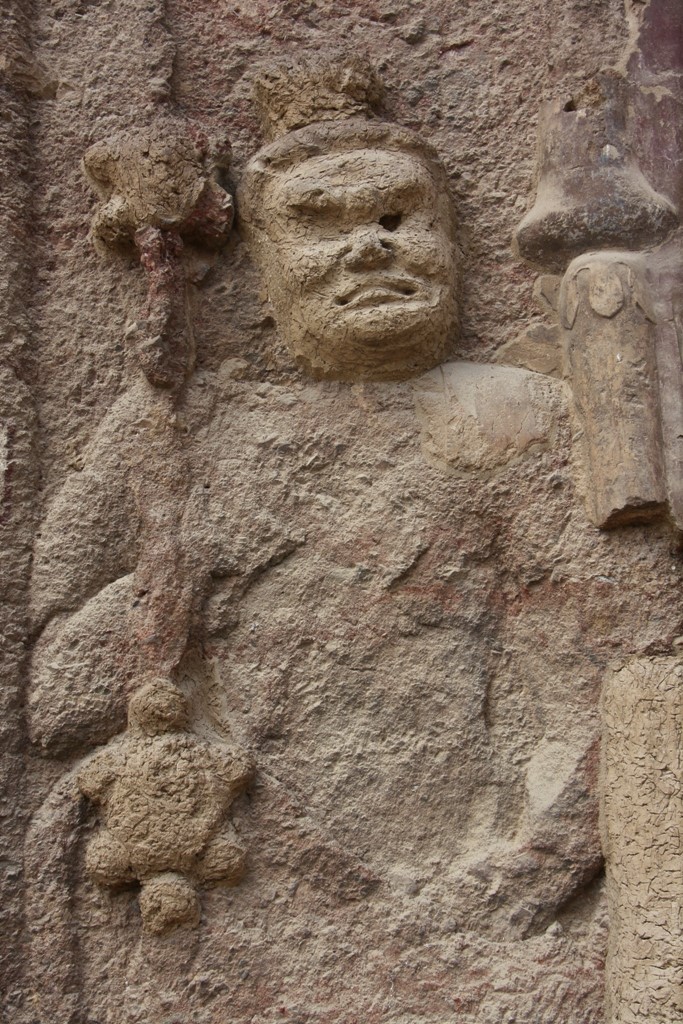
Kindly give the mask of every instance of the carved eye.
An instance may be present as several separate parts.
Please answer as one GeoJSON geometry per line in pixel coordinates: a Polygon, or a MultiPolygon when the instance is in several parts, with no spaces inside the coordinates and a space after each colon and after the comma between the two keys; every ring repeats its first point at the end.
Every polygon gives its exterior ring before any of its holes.
{"type": "Polygon", "coordinates": [[[379,223],[386,231],[393,232],[398,228],[402,220],[402,216],[401,212],[396,214],[388,214],[383,216],[379,219],[379,223]]]}
{"type": "Polygon", "coordinates": [[[339,215],[341,211],[339,204],[335,201],[334,197],[322,190],[313,190],[304,197],[297,201],[293,201],[288,204],[288,208],[295,217],[310,220],[324,220],[339,215]]]}

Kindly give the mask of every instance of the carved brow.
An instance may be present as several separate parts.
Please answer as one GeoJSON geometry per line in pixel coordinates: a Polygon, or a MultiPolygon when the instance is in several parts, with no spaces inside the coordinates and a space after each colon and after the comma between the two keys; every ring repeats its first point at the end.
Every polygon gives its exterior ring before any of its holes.
{"type": "Polygon", "coordinates": [[[391,184],[384,190],[385,202],[390,203],[404,202],[405,200],[414,201],[416,197],[423,198],[427,192],[426,183],[421,177],[414,177],[409,180],[404,182],[391,184]]]}
{"type": "Polygon", "coordinates": [[[317,187],[312,189],[293,190],[288,197],[286,205],[291,210],[303,212],[320,212],[339,209],[343,204],[333,193],[325,189],[317,187]]]}

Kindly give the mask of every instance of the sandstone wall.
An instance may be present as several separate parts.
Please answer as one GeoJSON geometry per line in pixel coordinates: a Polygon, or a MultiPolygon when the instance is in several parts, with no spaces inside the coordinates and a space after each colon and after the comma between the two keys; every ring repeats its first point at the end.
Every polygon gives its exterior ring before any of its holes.
{"type": "MultiPolygon", "coordinates": [[[[610,665],[678,663],[673,642],[683,633],[675,442],[678,384],[657,392],[653,380],[679,381],[677,247],[650,254],[659,239],[642,242],[644,270],[618,257],[624,301],[596,300],[569,323],[555,283],[514,255],[510,241],[536,193],[538,109],[546,101],[590,112],[596,72],[615,65],[641,89],[629,123],[647,180],[674,210],[680,200],[679,127],[681,96],[670,83],[671,60],[647,13],[668,5],[617,0],[294,2],[287,0],[34,0],[7,6],[3,86],[0,450],[3,460],[2,564],[3,610],[3,1011],[10,1024],[270,1024],[277,1021],[323,1024],[590,1024],[602,1022],[609,921],[598,822],[600,693],[610,665]],[[188,172],[235,196],[263,139],[252,91],[260,65],[277,57],[362,53],[386,85],[380,117],[412,130],[436,148],[455,201],[461,313],[442,364],[410,380],[316,380],[297,367],[240,220],[207,244],[216,209],[198,204],[153,230],[177,232],[186,264],[139,236],[131,218],[120,246],[92,245],[92,213],[102,209],[81,163],[92,144],[134,137],[132,168],[153,165],[145,139],[171,139],[189,123],[205,132],[188,172]],[[589,336],[612,351],[632,323],[658,354],[628,409],[651,409],[649,438],[660,458],[651,496],[641,494],[639,435],[609,450],[589,436],[567,354],[589,336]],[[146,325],[159,315],[161,344],[179,336],[196,361],[183,384],[161,387],[141,370],[146,325]],[[616,511],[591,500],[610,462],[623,486],[616,511]],[[168,717],[162,690],[140,688],[154,674],[173,681],[176,712],[168,717]],[[664,138],[671,155],[665,173],[653,155],[664,138]],[[653,95],[668,111],[654,132],[653,95]]],[[[677,916],[643,915],[667,931],[662,971],[655,951],[649,979],[626,982],[640,918],[612,933],[609,1019],[660,1024],[675,1010],[677,916]],[[653,975],[667,989],[659,1003],[645,997],[653,975]]],[[[628,729],[615,723],[604,829],[617,836],[630,756],[628,729]]],[[[647,865],[629,901],[621,846],[606,837],[612,906],[643,905],[647,865]]],[[[676,714],[678,676],[671,667],[670,718],[676,714]]],[[[180,190],[159,172],[157,196],[180,190]]],[[[672,830],[679,812],[662,796],[672,830]]],[[[618,380],[616,408],[632,383],[618,380]]]]}

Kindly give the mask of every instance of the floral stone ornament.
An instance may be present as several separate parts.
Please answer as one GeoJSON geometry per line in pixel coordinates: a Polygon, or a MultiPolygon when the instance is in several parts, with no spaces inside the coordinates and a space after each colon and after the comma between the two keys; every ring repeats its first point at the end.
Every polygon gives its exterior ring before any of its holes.
{"type": "Polygon", "coordinates": [[[142,686],[129,701],[129,731],[96,754],[79,773],[79,786],[84,795],[101,806],[104,828],[90,840],[86,853],[86,867],[93,881],[112,888],[136,881],[141,883],[140,907],[145,929],[158,934],[182,925],[197,925],[200,907],[195,887],[202,883],[238,884],[244,870],[244,852],[225,816],[233,801],[245,787],[252,771],[248,758],[220,744],[203,741],[188,731],[188,701],[176,686],[164,680],[154,680],[142,686]]]}

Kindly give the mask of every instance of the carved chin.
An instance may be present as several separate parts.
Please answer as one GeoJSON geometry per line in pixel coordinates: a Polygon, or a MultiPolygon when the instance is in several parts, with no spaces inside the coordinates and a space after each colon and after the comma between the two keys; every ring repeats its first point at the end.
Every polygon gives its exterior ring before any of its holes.
{"type": "Polygon", "coordinates": [[[311,311],[292,319],[285,329],[285,340],[300,365],[317,378],[368,380],[394,379],[414,375],[432,367],[442,360],[455,324],[455,315],[451,304],[406,299],[400,302],[389,302],[345,310],[335,305],[333,310],[317,310],[318,316],[314,317],[311,311]]]}
{"type": "Polygon", "coordinates": [[[438,325],[431,321],[427,326],[423,321],[412,330],[404,328],[400,333],[385,328],[357,330],[333,337],[308,334],[300,336],[289,346],[299,364],[314,377],[343,380],[385,380],[405,378],[422,372],[438,364],[445,356],[448,338],[448,325],[444,322],[438,325]]]}

